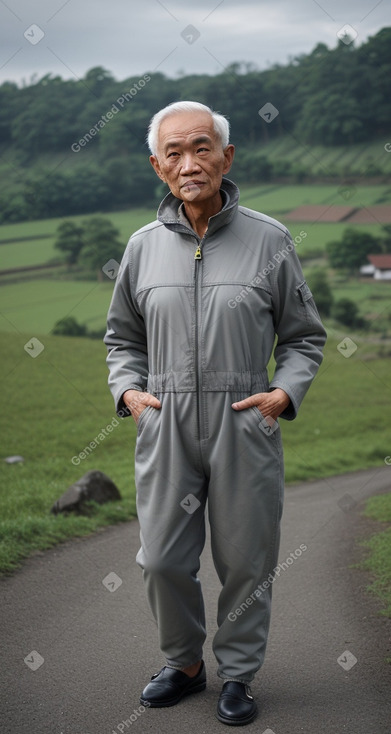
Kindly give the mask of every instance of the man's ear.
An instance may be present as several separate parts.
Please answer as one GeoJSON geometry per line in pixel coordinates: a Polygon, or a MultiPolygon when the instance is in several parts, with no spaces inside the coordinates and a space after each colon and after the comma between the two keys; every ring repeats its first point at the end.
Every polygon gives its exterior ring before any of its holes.
{"type": "Polygon", "coordinates": [[[224,157],[225,161],[223,170],[223,174],[224,174],[228,173],[231,168],[234,156],[235,150],[235,148],[233,144],[229,144],[224,150],[224,157]]]}
{"type": "Polygon", "coordinates": [[[151,155],[149,158],[150,162],[159,178],[164,182],[166,182],[166,180],[164,174],[162,173],[160,165],[158,160],[155,155],[151,155]]]}

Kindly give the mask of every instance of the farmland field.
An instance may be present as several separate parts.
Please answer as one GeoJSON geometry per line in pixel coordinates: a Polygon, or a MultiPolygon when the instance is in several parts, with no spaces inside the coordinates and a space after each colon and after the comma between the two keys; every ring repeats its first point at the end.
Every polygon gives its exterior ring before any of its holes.
{"type": "Polygon", "coordinates": [[[388,138],[368,143],[361,143],[329,147],[318,145],[306,146],[289,134],[280,139],[276,139],[262,145],[261,152],[275,162],[279,160],[286,161],[305,167],[314,175],[324,176],[331,172],[342,176],[354,171],[356,175],[364,175],[369,165],[375,164],[383,173],[391,174],[391,156],[385,152],[384,145],[388,142],[388,138]]]}
{"type": "Polygon", "coordinates": [[[307,204],[342,205],[347,205],[357,207],[368,206],[378,203],[391,203],[391,188],[383,185],[362,185],[352,186],[350,193],[342,195],[340,186],[328,184],[299,185],[285,185],[271,184],[260,187],[248,187],[241,186],[241,203],[246,206],[267,213],[277,214],[286,213],[299,206],[307,204]],[[343,197],[347,195],[348,199],[343,197]]]}
{"type": "Polygon", "coordinates": [[[101,283],[90,281],[75,281],[47,279],[35,279],[30,281],[8,285],[0,287],[0,331],[13,331],[37,336],[50,333],[56,321],[71,315],[80,322],[87,323],[92,330],[104,326],[113,287],[113,282],[101,283]]]}

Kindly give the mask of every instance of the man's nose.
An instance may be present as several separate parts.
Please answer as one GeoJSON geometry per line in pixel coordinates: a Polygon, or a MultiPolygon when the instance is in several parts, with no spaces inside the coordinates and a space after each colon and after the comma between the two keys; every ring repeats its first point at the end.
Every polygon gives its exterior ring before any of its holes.
{"type": "Polygon", "coordinates": [[[189,152],[190,153],[184,153],[182,158],[181,165],[181,173],[187,175],[196,171],[201,171],[200,167],[195,158],[194,154],[189,152]]]}

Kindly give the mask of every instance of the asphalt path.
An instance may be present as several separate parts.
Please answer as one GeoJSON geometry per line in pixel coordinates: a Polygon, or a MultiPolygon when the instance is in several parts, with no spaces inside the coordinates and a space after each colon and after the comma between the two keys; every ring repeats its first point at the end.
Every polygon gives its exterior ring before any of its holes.
{"type": "MultiPolygon", "coordinates": [[[[139,545],[137,520],[104,530],[87,539],[71,541],[29,559],[17,573],[0,581],[1,607],[2,662],[0,668],[0,731],[5,734],[119,734],[123,732],[162,734],[212,734],[230,730],[215,718],[216,703],[221,687],[210,642],[216,627],[216,602],[220,586],[212,562],[208,542],[204,550],[200,575],[206,604],[208,637],[204,652],[208,679],[206,691],[182,700],[177,706],[165,709],[140,709],[139,695],[150,676],[164,664],[158,649],[155,623],[146,603],[140,570],[134,561],[139,545]]],[[[257,719],[241,731],[274,734],[389,734],[391,727],[391,665],[385,661],[390,655],[390,621],[378,614],[379,603],[365,592],[369,575],[351,566],[363,556],[356,540],[378,529],[376,524],[363,519],[361,513],[367,496],[387,491],[391,483],[391,467],[384,467],[286,488],[279,576],[274,583],[272,620],[266,662],[251,686],[260,710],[257,719]],[[302,545],[308,548],[300,554],[294,552],[302,545]]]]}

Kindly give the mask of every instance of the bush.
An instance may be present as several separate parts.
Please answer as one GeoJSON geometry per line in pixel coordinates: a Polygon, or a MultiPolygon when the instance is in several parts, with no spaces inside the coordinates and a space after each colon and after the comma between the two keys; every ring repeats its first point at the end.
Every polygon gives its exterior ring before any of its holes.
{"type": "Polygon", "coordinates": [[[291,165],[292,167],[291,161],[282,159],[278,159],[272,162],[273,178],[278,178],[289,177],[291,174],[291,165]]]}
{"type": "Polygon", "coordinates": [[[87,336],[87,327],[83,324],[79,324],[75,318],[70,316],[57,321],[53,328],[52,333],[53,335],[68,336],[87,336]]]}
{"type": "Polygon", "coordinates": [[[104,327],[94,330],[88,330],[85,324],[81,324],[73,317],[67,317],[58,321],[57,321],[53,328],[52,335],[79,337],[86,337],[92,339],[102,340],[106,332],[106,328],[104,327]]]}
{"type": "Polygon", "coordinates": [[[348,271],[353,272],[367,262],[367,255],[371,254],[375,254],[383,251],[381,240],[374,237],[369,233],[351,227],[344,230],[341,241],[331,241],[326,244],[326,249],[331,267],[348,271]]]}
{"type": "Polygon", "coordinates": [[[359,310],[356,304],[351,300],[347,298],[343,298],[337,301],[336,301],[331,310],[332,317],[344,325],[354,328],[362,328],[366,326],[365,320],[359,316],[359,310]]]}
{"type": "Polygon", "coordinates": [[[103,336],[104,337],[106,332],[106,328],[100,328],[102,329],[92,330],[88,331],[86,335],[88,338],[95,339],[103,340],[103,336]]]}
{"type": "Polygon", "coordinates": [[[317,307],[321,316],[329,316],[333,303],[333,295],[327,279],[327,275],[325,270],[319,268],[311,272],[308,276],[308,282],[312,292],[317,307]]]}

